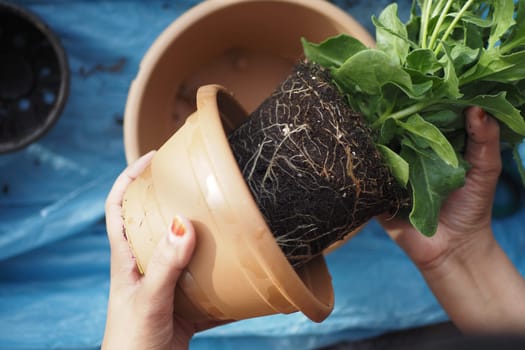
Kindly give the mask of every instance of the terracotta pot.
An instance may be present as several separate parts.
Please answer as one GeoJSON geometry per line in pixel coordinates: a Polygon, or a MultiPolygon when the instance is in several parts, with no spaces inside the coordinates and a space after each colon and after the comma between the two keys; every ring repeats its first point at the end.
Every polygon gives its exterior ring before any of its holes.
{"type": "Polygon", "coordinates": [[[350,15],[325,0],[208,0],[197,5],[175,20],[154,42],[141,63],[140,70],[130,89],[124,120],[124,136],[127,161],[133,161],[141,155],[159,147],[184,123],[185,118],[195,110],[195,93],[198,87],[207,84],[221,84],[231,91],[250,114],[290,72],[293,65],[302,54],[301,37],[316,42],[340,33],[349,33],[368,45],[373,45],[373,38],[350,15]]]}
{"type": "Polygon", "coordinates": [[[298,270],[294,270],[280,249],[257,207],[237,165],[226,137],[228,131],[248,116],[234,98],[218,85],[209,85],[199,89],[197,95],[197,109],[180,129],[159,149],[146,171],[130,185],[124,197],[123,212],[127,236],[140,268],[147,273],[147,264],[155,247],[165,232],[174,215],[181,213],[190,218],[196,229],[198,243],[193,258],[181,278],[176,291],[175,304],[176,313],[187,319],[195,320],[216,319],[231,319],[236,320],[277,313],[288,313],[300,311],[312,320],[319,322],[326,318],[332,310],[334,300],[331,280],[323,256],[319,256],[298,270]]]}
{"type": "Polygon", "coordinates": [[[292,67],[302,55],[301,36],[315,42],[340,33],[349,33],[368,45],[373,45],[373,39],[353,18],[327,1],[320,0],[210,0],[203,2],[181,16],[161,34],[144,57],[138,74],[130,89],[124,120],[124,134],[126,157],[129,163],[152,149],[160,148],[146,172],[132,184],[126,193],[124,208],[126,231],[139,265],[145,270],[153,249],[164,232],[173,215],[180,213],[189,218],[196,227],[198,241],[195,254],[178,287],[175,304],[177,313],[191,320],[216,319],[242,319],[271,314],[299,311],[318,323],[328,316],[333,307],[333,292],[330,275],[321,255],[297,270],[293,269],[278,246],[256,205],[232,154],[225,134],[243,122],[254,109],[261,103],[290,72],[292,67]],[[232,95],[215,85],[198,88],[209,83],[225,85],[232,95]]]}

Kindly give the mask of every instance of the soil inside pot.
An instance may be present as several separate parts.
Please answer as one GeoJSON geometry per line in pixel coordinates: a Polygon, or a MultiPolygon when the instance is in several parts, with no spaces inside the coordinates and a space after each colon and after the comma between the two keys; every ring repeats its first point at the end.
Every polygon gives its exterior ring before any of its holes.
{"type": "Polygon", "coordinates": [[[326,248],[361,226],[373,217],[386,212],[395,213],[409,203],[408,193],[398,184],[384,164],[373,142],[370,129],[365,125],[361,115],[351,110],[336,86],[331,83],[329,73],[317,65],[300,61],[293,71],[277,88],[251,115],[249,119],[229,135],[229,142],[245,179],[259,207],[282,250],[293,266],[298,267],[323,252],[326,248]]]}

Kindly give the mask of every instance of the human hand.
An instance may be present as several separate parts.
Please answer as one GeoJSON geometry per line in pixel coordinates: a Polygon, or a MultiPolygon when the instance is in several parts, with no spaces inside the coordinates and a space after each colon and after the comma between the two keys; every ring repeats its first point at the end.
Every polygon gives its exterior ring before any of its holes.
{"type": "Polygon", "coordinates": [[[466,255],[477,252],[479,246],[494,243],[491,227],[491,214],[496,186],[502,168],[499,143],[499,127],[496,121],[478,107],[471,107],[466,112],[466,128],[468,136],[464,158],[472,165],[467,174],[465,185],[451,194],[441,208],[438,228],[434,236],[428,238],[419,233],[406,221],[399,219],[380,218],[380,222],[392,238],[404,249],[407,254],[421,270],[433,269],[442,264],[451,254],[466,255]]]}
{"type": "Polygon", "coordinates": [[[472,165],[466,177],[465,185],[452,193],[442,205],[437,231],[433,237],[426,237],[419,233],[407,222],[397,219],[389,220],[384,217],[380,219],[382,225],[418,267],[436,297],[453,322],[463,331],[471,333],[525,333],[525,281],[496,241],[491,228],[491,214],[497,182],[502,167],[499,144],[499,125],[480,108],[474,107],[466,110],[466,127],[468,138],[464,158],[472,165]]]}
{"type": "Polygon", "coordinates": [[[195,235],[193,227],[187,219],[179,217],[174,218],[174,224],[166,228],[165,239],[161,239],[148,265],[146,275],[141,275],[136,264],[125,236],[121,210],[122,198],[127,187],[149,165],[154,153],[150,152],[128,167],[116,180],[106,200],[106,224],[111,250],[111,279],[106,326],[102,349],[108,350],[117,349],[148,349],[152,350],[171,349],[187,349],[194,332],[220,324],[216,322],[195,324],[174,316],[174,294],[177,281],[181,273],[189,262],[195,246],[195,235]]]}

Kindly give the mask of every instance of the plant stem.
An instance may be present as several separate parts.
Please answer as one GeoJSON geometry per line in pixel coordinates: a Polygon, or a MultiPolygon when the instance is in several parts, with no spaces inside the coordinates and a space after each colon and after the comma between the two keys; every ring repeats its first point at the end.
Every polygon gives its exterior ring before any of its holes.
{"type": "Polygon", "coordinates": [[[434,51],[435,55],[437,56],[442,47],[442,43],[446,41],[458,22],[474,1],[475,0],[468,0],[461,9],[447,29],[440,41],[438,45],[434,51]]]}
{"type": "Polygon", "coordinates": [[[376,129],[382,125],[387,119],[392,119],[397,120],[414,114],[437,102],[435,101],[423,101],[414,104],[406,108],[391,114],[387,114],[383,115],[378,119],[371,125],[372,129],[376,129]]]}
{"type": "Polygon", "coordinates": [[[428,34],[428,28],[430,13],[430,9],[432,1],[433,0],[428,0],[424,2],[424,7],[422,10],[421,24],[420,31],[420,47],[422,48],[426,48],[426,38],[428,34]]]}
{"type": "Polygon", "coordinates": [[[435,7],[432,11],[431,14],[431,18],[438,16],[442,11],[442,9],[446,0],[439,0],[438,4],[435,7]]]}
{"type": "Polygon", "coordinates": [[[435,26],[430,40],[428,46],[431,50],[434,45],[441,28],[442,25],[449,12],[451,6],[453,2],[453,0],[448,0],[445,7],[441,13],[439,17],[438,21],[435,26]]]}

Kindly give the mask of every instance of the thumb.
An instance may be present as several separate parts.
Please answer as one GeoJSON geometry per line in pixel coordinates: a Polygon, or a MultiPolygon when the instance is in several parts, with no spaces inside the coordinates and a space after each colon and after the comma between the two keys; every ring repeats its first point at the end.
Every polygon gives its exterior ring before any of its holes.
{"type": "Polygon", "coordinates": [[[465,185],[452,193],[441,210],[453,214],[446,216],[448,220],[453,217],[457,221],[460,216],[461,222],[469,227],[483,227],[489,224],[491,219],[491,211],[499,175],[502,167],[499,139],[499,126],[496,120],[489,116],[480,107],[471,107],[466,112],[466,130],[468,135],[464,157],[466,161],[470,163],[471,167],[468,171],[465,181],[465,185]]]}
{"type": "Polygon", "coordinates": [[[149,303],[153,313],[158,312],[171,315],[173,312],[173,303],[176,284],[182,272],[189,262],[194,250],[195,244],[195,234],[194,229],[189,220],[180,216],[176,216],[167,230],[165,238],[160,240],[151,258],[141,285],[142,292],[140,297],[144,303],[149,303]]]}
{"type": "Polygon", "coordinates": [[[485,190],[487,195],[492,194],[495,190],[502,165],[501,163],[499,139],[499,126],[496,120],[490,117],[479,107],[471,107],[466,112],[466,126],[468,137],[465,154],[465,158],[472,166],[468,174],[468,181],[474,182],[480,190],[485,190]]]}

